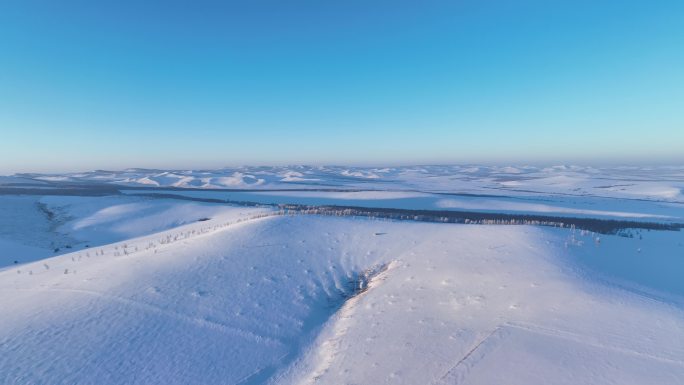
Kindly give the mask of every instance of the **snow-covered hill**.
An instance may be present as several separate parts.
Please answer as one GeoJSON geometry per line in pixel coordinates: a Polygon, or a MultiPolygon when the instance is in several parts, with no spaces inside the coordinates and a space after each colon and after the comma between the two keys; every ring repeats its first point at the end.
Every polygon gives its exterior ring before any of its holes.
{"type": "Polygon", "coordinates": [[[187,224],[172,230],[10,268],[0,272],[2,320],[0,327],[0,383],[99,384],[154,383],[158,384],[367,383],[440,384],[444,383],[497,384],[573,383],[678,384],[684,376],[684,312],[678,308],[593,282],[573,268],[560,233],[527,226],[472,226],[379,221],[311,216],[266,216],[263,210],[236,208],[206,221],[187,224]]]}

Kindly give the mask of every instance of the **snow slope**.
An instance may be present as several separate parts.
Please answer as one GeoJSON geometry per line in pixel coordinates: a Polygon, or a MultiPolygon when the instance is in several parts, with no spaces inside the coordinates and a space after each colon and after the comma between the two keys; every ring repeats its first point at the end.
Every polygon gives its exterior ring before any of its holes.
{"type": "Polygon", "coordinates": [[[231,212],[236,209],[232,206],[164,199],[155,199],[131,196],[107,196],[101,197],[79,196],[22,196],[0,195],[0,268],[17,262],[23,263],[78,249],[106,244],[157,232],[231,212]]]}
{"type": "Polygon", "coordinates": [[[472,384],[604,384],[678,384],[684,379],[684,321],[681,311],[626,293],[593,284],[579,277],[557,259],[563,252],[553,243],[559,241],[537,229],[522,227],[489,229],[473,227],[448,226],[432,229],[393,262],[388,271],[373,282],[369,291],[347,303],[321,334],[315,348],[286,378],[297,383],[337,384],[341,383],[472,384]]]}
{"type": "Polygon", "coordinates": [[[267,216],[263,209],[232,208],[207,221],[190,223],[159,233],[1,270],[0,383],[101,384],[157,383],[162,384],[360,383],[443,384],[537,384],[560,383],[681,384],[684,377],[684,310],[588,279],[567,260],[576,251],[564,247],[566,239],[555,232],[527,226],[475,226],[379,221],[311,216],[267,216]],[[366,271],[370,282],[366,291],[356,291],[366,271]]]}

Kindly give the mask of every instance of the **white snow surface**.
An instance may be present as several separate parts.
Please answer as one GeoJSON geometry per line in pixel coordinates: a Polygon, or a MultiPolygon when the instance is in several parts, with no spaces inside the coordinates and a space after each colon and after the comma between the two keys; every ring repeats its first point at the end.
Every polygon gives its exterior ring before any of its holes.
{"type": "Polygon", "coordinates": [[[538,214],[677,223],[684,219],[684,167],[470,166],[350,167],[332,166],[244,167],[215,170],[148,170],[100,171],[58,175],[24,174],[0,178],[0,371],[0,384],[671,384],[684,385],[684,237],[681,231],[627,231],[622,236],[597,234],[582,230],[518,226],[461,225],[303,215],[285,216],[271,207],[246,207],[212,202],[224,200],[253,202],[538,214]]]}
{"type": "Polygon", "coordinates": [[[436,202],[436,206],[440,208],[465,209],[468,210],[484,210],[505,212],[509,212],[513,211],[518,212],[543,213],[562,214],[571,214],[587,216],[602,216],[626,218],[669,218],[671,216],[620,211],[592,210],[586,209],[568,208],[536,203],[513,202],[482,198],[474,201],[467,201],[456,199],[443,199],[436,202]]]}
{"type": "Polygon", "coordinates": [[[575,250],[563,247],[565,240],[558,232],[525,226],[475,226],[381,221],[311,216],[269,216],[264,209],[223,208],[207,221],[189,223],[169,230],[0,270],[0,309],[0,384],[262,384],[381,384],[580,384],[680,384],[684,378],[684,313],[683,309],[588,279],[567,260],[575,250]],[[372,270],[367,290],[356,294],[357,275],[372,270]]]}
{"type": "Polygon", "coordinates": [[[333,204],[413,209],[487,211],[590,217],[604,217],[674,221],[684,220],[684,166],[663,166],[655,167],[521,166],[449,165],[439,166],[366,167],[312,166],[240,167],[213,170],[163,170],[129,169],[121,171],[97,171],[56,175],[34,174],[19,174],[4,181],[0,178],[0,187],[7,189],[25,187],[26,182],[43,183],[32,188],[57,188],[68,186],[119,188],[129,194],[145,194],[156,193],[260,203],[333,204]],[[12,180],[23,180],[23,184],[12,184],[12,180]]]}
{"type": "MultiPolygon", "coordinates": [[[[684,202],[684,166],[630,167],[597,167],[564,165],[548,167],[534,166],[436,165],[431,166],[373,167],[317,166],[236,167],[213,170],[164,170],[130,169],[119,171],[97,171],[56,175],[34,174],[19,174],[16,178],[58,182],[104,182],[132,186],[148,186],[213,189],[226,188],[272,189],[277,188],[293,189],[306,188],[385,189],[414,190],[429,192],[448,192],[503,195],[556,194],[579,196],[611,197],[659,201],[684,202]]],[[[0,178],[0,185],[9,183],[10,179],[4,181],[0,178]]]]}
{"type": "Polygon", "coordinates": [[[14,196],[0,195],[0,268],[16,261],[22,263],[79,249],[111,243],[145,235],[233,212],[235,207],[166,199],[153,199],[144,197],[124,196],[85,197],[81,196],[14,196]],[[46,216],[46,210],[53,215],[49,220],[46,216]]]}

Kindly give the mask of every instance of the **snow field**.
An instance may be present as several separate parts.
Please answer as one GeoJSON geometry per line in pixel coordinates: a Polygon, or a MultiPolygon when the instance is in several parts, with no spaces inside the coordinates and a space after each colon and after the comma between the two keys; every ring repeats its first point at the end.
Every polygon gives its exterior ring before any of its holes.
{"type": "Polygon", "coordinates": [[[208,220],[98,248],[80,251],[0,271],[0,306],[4,313],[0,327],[0,383],[40,383],[277,384],[405,383],[495,383],[503,378],[509,384],[590,382],[595,383],[642,383],[649,372],[663,383],[679,384],[684,376],[684,312],[678,308],[591,281],[566,261],[574,249],[564,247],[565,239],[554,232],[527,226],[468,226],[308,216],[274,216],[262,210],[237,208],[208,220]],[[356,290],[359,276],[370,270],[367,290],[356,290]]]}

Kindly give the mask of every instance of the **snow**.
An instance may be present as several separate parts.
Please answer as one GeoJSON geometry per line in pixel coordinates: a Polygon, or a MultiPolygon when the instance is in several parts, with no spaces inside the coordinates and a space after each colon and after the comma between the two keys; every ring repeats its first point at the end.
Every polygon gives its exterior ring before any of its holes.
{"type": "Polygon", "coordinates": [[[652,297],[666,298],[673,302],[678,302],[684,306],[684,281],[681,276],[684,271],[684,236],[681,232],[637,231],[632,230],[627,234],[632,237],[608,236],[603,236],[587,234],[581,236],[579,231],[569,236],[567,241],[568,247],[572,249],[573,260],[597,274],[595,278],[608,281],[613,284],[624,287],[652,297]]]}
{"type": "Polygon", "coordinates": [[[428,197],[432,195],[423,193],[404,191],[378,191],[373,191],[288,191],[271,191],[255,192],[254,195],[259,195],[285,197],[320,198],[332,199],[341,201],[368,200],[386,200],[428,197]]]}
{"type": "Polygon", "coordinates": [[[0,239],[0,250],[3,250],[0,254],[0,269],[5,266],[8,266],[20,262],[22,263],[42,259],[51,256],[51,252],[49,249],[26,245],[21,243],[5,239],[0,239]]]}
{"type": "Polygon", "coordinates": [[[157,232],[231,212],[234,208],[229,206],[164,199],[155,199],[131,196],[86,197],[78,196],[14,196],[0,195],[0,255],[0,268],[14,263],[15,260],[22,263],[83,248],[107,244],[157,232]],[[47,219],[45,209],[53,215],[52,219],[47,219]]]}
{"type": "Polygon", "coordinates": [[[466,384],[527,384],[544,383],[548,379],[553,379],[553,384],[565,384],[569,385],[599,383],[638,384],[675,384],[681,381],[681,367],[678,362],[606,346],[600,344],[583,341],[581,337],[552,330],[507,325],[498,328],[489,336],[458,366],[451,371],[438,383],[445,384],[461,383],[466,384]],[[544,363],[534,365],[529,363],[544,363]]]}
{"type": "Polygon", "coordinates": [[[484,210],[502,212],[517,212],[540,213],[569,214],[576,214],[588,216],[602,216],[628,218],[671,218],[671,216],[628,212],[580,209],[576,209],[540,204],[514,202],[488,199],[479,199],[476,201],[467,201],[452,199],[439,200],[436,204],[437,207],[455,209],[484,210]]]}
{"type": "Polygon", "coordinates": [[[34,182],[35,184],[35,180],[28,178],[21,177],[15,176],[8,176],[0,175],[0,186],[9,184],[22,183],[27,183],[34,182]]]}
{"type": "Polygon", "coordinates": [[[433,229],[416,240],[416,245],[397,257],[396,266],[378,279],[369,291],[346,305],[324,330],[313,353],[300,364],[301,371],[293,370],[294,383],[467,383],[510,384],[579,383],[608,383],[621,378],[629,381],[614,383],[649,383],[629,372],[615,376],[616,371],[634,364],[634,356],[640,357],[641,373],[664,369],[660,375],[674,384],[676,379],[684,378],[682,327],[681,315],[642,299],[593,285],[565,270],[551,256],[560,253],[539,240],[553,241],[538,230],[527,228],[498,228],[490,232],[487,228],[448,226],[433,229]],[[520,341],[505,340],[511,348],[503,355],[494,342],[500,329],[509,330],[513,324],[534,330],[545,330],[553,336],[571,336],[582,349],[562,361],[545,364],[548,356],[559,352],[557,339],[546,340],[527,335],[520,341]],[[489,347],[476,350],[483,356],[476,365],[461,361],[484,340],[489,347]],[[478,376],[470,377],[471,365],[481,372],[492,372],[497,377],[479,382],[478,376]],[[531,358],[519,357],[517,350],[533,345],[531,358]],[[502,371],[513,359],[521,367],[516,371],[502,371]],[[531,378],[527,370],[537,368],[545,375],[531,378]],[[572,374],[573,370],[586,367],[596,369],[588,373],[572,374]],[[603,355],[604,351],[623,351],[624,355],[603,355]],[[600,346],[590,355],[581,354],[594,346],[600,346]],[[556,366],[564,366],[565,372],[554,371],[556,366]],[[487,350],[498,353],[490,357],[487,350]]]}
{"type": "Polygon", "coordinates": [[[559,196],[499,197],[485,196],[433,194],[411,191],[385,191],[373,190],[351,191],[283,191],[279,190],[263,191],[179,190],[174,191],[158,190],[151,191],[129,190],[122,189],[121,193],[133,195],[140,194],[169,194],[200,199],[212,199],[269,204],[335,205],[386,208],[394,208],[428,210],[462,210],[480,212],[523,213],[539,213],[563,216],[628,218],[638,220],[659,221],[684,221],[684,203],[592,197],[559,196]]]}
{"type": "Polygon", "coordinates": [[[54,175],[36,174],[21,174],[14,177],[30,181],[111,183],[139,187],[168,187],[212,189],[233,189],[237,188],[267,190],[272,189],[330,188],[356,190],[394,190],[428,192],[480,194],[510,196],[553,195],[650,200],[684,203],[684,166],[634,167],[598,167],[567,165],[547,167],[527,166],[448,165],[434,166],[370,167],[317,166],[237,167],[214,170],[159,170],[131,169],[120,171],[96,171],[54,175]]]}
{"type": "Polygon", "coordinates": [[[40,204],[40,198],[33,196],[0,196],[0,247],[0,268],[7,265],[12,264],[16,261],[21,263],[47,257],[52,254],[54,248],[64,246],[73,242],[67,235],[58,233],[54,229],[59,221],[50,221],[40,204]]]}
{"type": "Polygon", "coordinates": [[[41,176],[36,178],[36,179],[41,180],[54,182],[59,181],[69,181],[72,179],[68,176],[41,176]]]}
{"type": "Polygon", "coordinates": [[[152,233],[222,214],[224,212],[230,212],[234,208],[203,203],[187,202],[181,202],[173,200],[155,200],[132,197],[91,198],[75,197],[44,197],[41,201],[47,203],[49,207],[59,208],[66,216],[75,218],[61,226],[59,230],[77,239],[87,240],[93,244],[104,244],[152,233]]]}
{"type": "Polygon", "coordinates": [[[684,167],[486,166],[456,166],[346,167],[320,166],[244,167],[215,170],[150,170],[98,171],[60,175],[25,174],[0,178],[0,352],[0,383],[157,384],[636,384],[683,384],[684,380],[684,233],[627,229],[618,236],[564,228],[464,225],[304,215],[284,215],[273,207],[252,207],[211,202],[217,200],[433,210],[462,210],[678,223],[684,221],[684,167]],[[12,183],[35,183],[31,188],[12,187],[12,183]]]}
{"type": "Polygon", "coordinates": [[[684,313],[681,309],[587,279],[564,260],[574,249],[563,248],[564,239],[554,232],[526,226],[471,226],[345,219],[311,216],[249,218],[269,213],[261,209],[232,208],[208,221],[187,224],[164,232],[18,266],[0,272],[1,306],[5,313],[0,328],[0,383],[155,383],[164,384],[353,383],[447,383],[450,378],[464,378],[466,383],[495,383],[504,377],[509,384],[592,382],[644,383],[644,373],[653,373],[666,384],[684,378],[684,313]],[[371,279],[368,290],[350,298],[355,276],[375,266],[387,266],[371,279]]]}
{"type": "Polygon", "coordinates": [[[226,177],[222,177],[214,178],[210,179],[209,186],[233,187],[238,186],[259,185],[264,183],[264,179],[259,179],[252,175],[247,175],[239,172],[235,172],[232,176],[226,177]]]}

